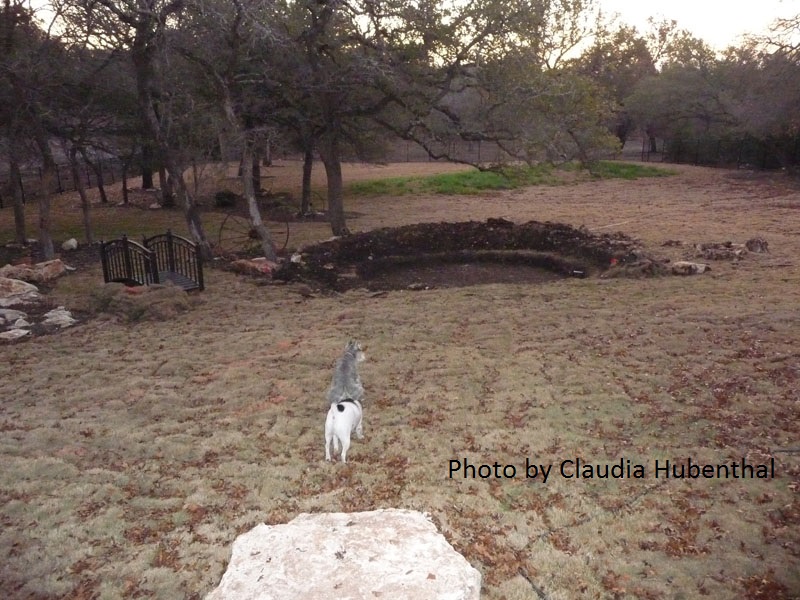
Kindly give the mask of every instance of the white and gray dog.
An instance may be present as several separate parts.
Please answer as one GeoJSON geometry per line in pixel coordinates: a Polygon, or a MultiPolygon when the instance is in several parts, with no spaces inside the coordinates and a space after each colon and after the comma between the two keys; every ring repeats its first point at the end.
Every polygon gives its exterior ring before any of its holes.
{"type": "Polygon", "coordinates": [[[346,455],[350,445],[351,434],[354,430],[359,439],[363,438],[362,418],[363,410],[364,389],[357,371],[357,364],[366,358],[359,343],[351,340],[347,344],[342,357],[337,360],[327,397],[330,404],[325,425],[325,446],[326,460],[331,461],[331,443],[334,453],[338,452],[341,444],[341,461],[346,463],[346,455]]]}

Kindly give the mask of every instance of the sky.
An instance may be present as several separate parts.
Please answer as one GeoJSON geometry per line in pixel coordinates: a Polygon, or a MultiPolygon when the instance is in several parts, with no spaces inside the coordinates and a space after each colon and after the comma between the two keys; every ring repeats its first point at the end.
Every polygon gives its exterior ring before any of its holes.
{"type": "Polygon", "coordinates": [[[647,18],[652,16],[659,20],[667,19],[677,21],[679,28],[687,30],[716,49],[721,50],[731,45],[738,45],[739,38],[743,33],[763,34],[777,17],[786,18],[800,13],[800,2],[793,0],[666,0],[659,1],[645,0],[597,0],[600,7],[608,14],[620,13],[619,21],[635,26],[642,32],[648,29],[647,18]]]}

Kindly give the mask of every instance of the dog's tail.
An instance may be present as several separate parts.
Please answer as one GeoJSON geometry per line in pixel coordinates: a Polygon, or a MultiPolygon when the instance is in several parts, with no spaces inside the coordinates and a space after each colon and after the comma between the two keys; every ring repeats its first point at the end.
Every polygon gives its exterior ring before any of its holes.
{"type": "Polygon", "coordinates": [[[344,412],[345,408],[344,403],[351,403],[355,404],[355,400],[351,398],[346,398],[341,400],[336,403],[336,407],[338,412],[344,412]]]}

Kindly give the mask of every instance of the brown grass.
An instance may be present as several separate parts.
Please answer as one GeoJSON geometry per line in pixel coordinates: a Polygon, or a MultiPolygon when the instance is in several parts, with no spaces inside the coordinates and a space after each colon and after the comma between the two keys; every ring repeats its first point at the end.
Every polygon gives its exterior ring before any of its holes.
{"type": "MultiPolygon", "coordinates": [[[[213,268],[194,308],[168,322],[123,323],[100,318],[61,333],[0,347],[0,450],[3,468],[0,474],[0,587],[7,598],[199,598],[219,583],[235,537],[260,522],[283,523],[299,513],[398,507],[428,511],[451,542],[484,574],[484,598],[800,598],[800,352],[799,267],[800,193],[781,178],[681,167],[674,177],[533,188],[474,197],[363,198],[349,203],[352,230],[418,222],[498,217],[560,221],[600,231],[621,230],[642,240],[649,251],[679,258],[689,249],[660,247],[665,240],[742,242],[758,234],[769,240],[771,254],[749,255],[739,263],[714,263],[711,273],[688,278],[563,280],[537,285],[492,285],[376,295],[363,291],[303,298],[290,286],[258,286],[251,280],[213,268]],[[361,371],[368,395],[364,440],[353,443],[346,466],[323,462],[324,397],[333,361],[349,336],[363,340],[368,358],[361,371]],[[654,459],[761,463],[774,456],[778,470],[775,480],[658,480],[651,475],[654,459]],[[564,479],[555,473],[561,461],[577,457],[590,463],[641,462],[650,470],[646,479],[564,479]],[[473,463],[515,464],[517,479],[448,479],[449,460],[467,458],[473,463]],[[525,459],[555,466],[547,482],[524,478],[525,459]]],[[[97,268],[63,278],[53,294],[68,303],[86,294],[101,279],[97,268]]],[[[350,167],[347,177],[406,174],[417,166],[350,167]]],[[[296,244],[330,235],[324,224],[294,224],[296,244]]],[[[64,201],[60,214],[67,220],[78,217],[64,201]]]]}

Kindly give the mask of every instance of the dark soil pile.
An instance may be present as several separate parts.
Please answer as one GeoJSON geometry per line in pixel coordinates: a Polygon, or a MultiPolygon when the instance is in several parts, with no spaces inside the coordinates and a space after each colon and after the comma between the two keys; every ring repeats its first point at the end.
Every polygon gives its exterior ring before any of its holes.
{"type": "Polygon", "coordinates": [[[641,255],[637,242],[621,233],[596,235],[585,229],[558,223],[531,221],[520,225],[503,219],[490,219],[485,222],[427,223],[391,228],[385,228],[334,239],[304,248],[300,263],[287,262],[275,276],[285,280],[311,280],[338,290],[348,289],[397,269],[422,265],[475,263],[535,267],[566,276],[584,277],[604,271],[614,264],[623,264],[639,260],[641,255]]]}

